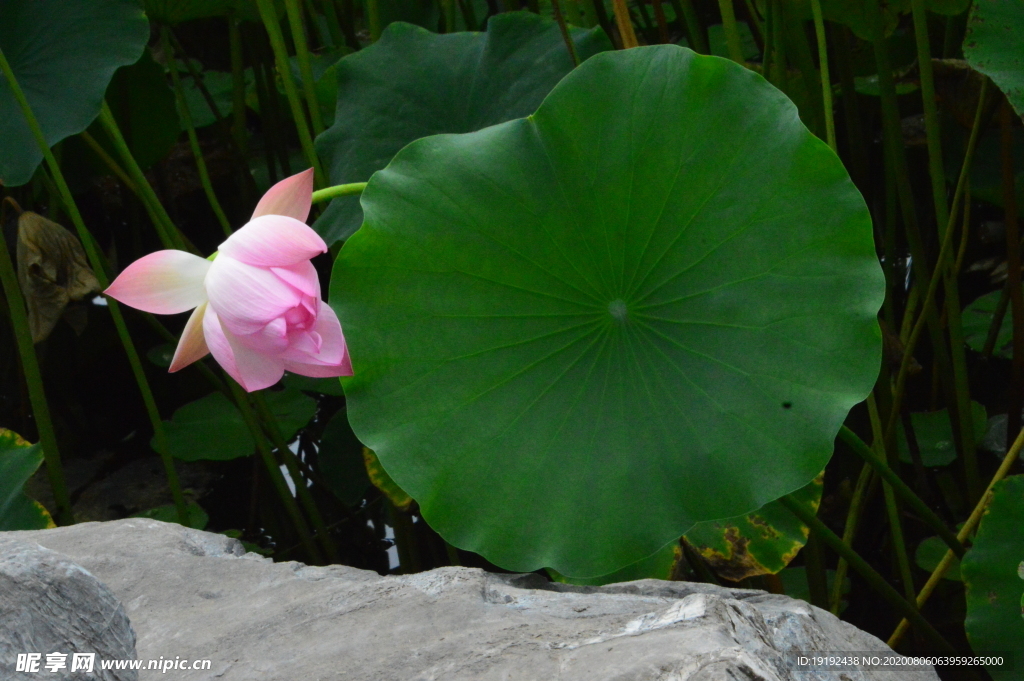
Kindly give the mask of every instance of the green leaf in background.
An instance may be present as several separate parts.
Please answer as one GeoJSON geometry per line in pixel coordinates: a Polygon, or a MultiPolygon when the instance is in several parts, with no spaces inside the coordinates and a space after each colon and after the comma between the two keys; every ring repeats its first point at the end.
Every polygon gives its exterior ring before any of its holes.
{"type": "MultiPolygon", "coordinates": [[[[0,46],[25,94],[49,145],[85,130],[98,114],[107,86],[118,67],[136,63],[149,39],[149,24],[140,6],[135,0],[4,0],[0,25],[0,46]]],[[[6,80],[0,77],[0,185],[11,187],[28,183],[43,157],[6,80]]]]}
{"type": "Polygon", "coordinates": [[[1006,478],[994,486],[990,503],[982,519],[972,547],[961,561],[961,572],[966,588],[967,614],[965,625],[968,639],[975,654],[984,655],[989,653],[1012,654],[1016,668],[989,666],[988,670],[994,681],[1006,681],[1020,679],[1020,666],[1024,661],[1024,621],[1021,617],[1021,584],[1018,574],[1020,556],[1024,554],[1024,476],[1018,475],[1006,478]]]}
{"type": "MultiPolygon", "coordinates": [[[[800,599],[810,603],[811,599],[809,585],[807,579],[806,568],[802,566],[785,568],[779,575],[786,595],[792,598],[800,599]]],[[[831,569],[826,569],[826,576],[827,588],[830,594],[834,587],[836,571],[831,569]]],[[[843,580],[842,593],[848,594],[852,585],[848,576],[843,580]]],[[[847,600],[843,599],[840,606],[840,612],[844,611],[848,604],[847,600]]]]}
{"type": "Polygon", "coordinates": [[[671,45],[597,54],[564,78],[533,116],[462,135],[440,135],[413,142],[372,178],[361,198],[367,221],[339,252],[329,297],[345,328],[356,376],[344,380],[351,426],[446,541],[515,571],[550,567],[576,579],[608,574],[656,552],[698,522],[744,514],[809,483],[824,467],[845,414],[872,389],[882,345],[876,319],[883,288],[867,209],[838,158],[800,123],[792,103],[758,75],[732,62],[671,45]]]}
{"type": "MultiPolygon", "coordinates": [[[[255,447],[249,430],[236,407],[221,392],[215,392],[189,403],[176,410],[171,420],[165,423],[167,442],[170,454],[183,461],[211,460],[227,460],[250,455],[255,447]]],[[[156,451],[160,451],[155,438],[150,442],[156,451]]]]}
{"type": "MultiPolygon", "coordinates": [[[[175,110],[175,98],[163,69],[146,51],[136,63],[119,69],[115,74],[107,90],[107,100],[115,119],[127,142],[134,158],[143,169],[147,169],[167,155],[177,139],[180,131],[178,119],[175,110]]],[[[90,126],[90,132],[106,149],[113,158],[118,156],[101,125],[97,122],[90,126]]],[[[104,165],[104,171],[109,172],[104,165]]]]}
{"type": "MultiPolygon", "coordinates": [[[[204,85],[212,98],[222,119],[230,119],[234,108],[233,93],[233,78],[230,72],[203,69],[200,73],[204,85]]],[[[199,87],[182,65],[181,83],[186,105],[192,118],[194,127],[198,129],[214,124],[217,119],[199,87]]],[[[251,69],[244,69],[243,79],[247,88],[253,88],[254,77],[251,69]]],[[[179,122],[181,131],[186,129],[183,122],[179,122]]]]}
{"type": "MultiPolygon", "coordinates": [[[[711,54],[725,58],[729,58],[729,50],[723,24],[716,24],[708,27],[708,38],[711,54]]],[[[739,35],[743,59],[750,60],[759,57],[760,51],[747,23],[739,20],[736,24],[739,35]]]]}
{"type": "Polygon", "coordinates": [[[363,457],[363,446],[352,432],[344,409],[340,409],[332,418],[326,427],[320,442],[317,458],[319,465],[319,473],[331,492],[348,507],[356,506],[364,496],[370,483],[363,457]]]}
{"type": "MultiPolygon", "coordinates": [[[[947,544],[939,536],[932,536],[921,541],[915,552],[915,564],[927,573],[933,572],[945,556],[948,550],[947,544]]],[[[943,576],[943,578],[955,581],[962,581],[959,558],[954,556],[952,563],[943,576]]],[[[958,527],[962,527],[962,522],[958,527]]]]}
{"type": "MultiPolygon", "coordinates": [[[[911,420],[921,455],[923,465],[929,467],[944,466],[953,462],[957,456],[949,413],[945,408],[934,412],[919,412],[911,414],[911,420]]],[[[971,405],[975,442],[983,441],[987,430],[988,417],[984,406],[972,400],[971,405]]],[[[897,423],[899,459],[905,463],[913,463],[903,424],[897,423]]]]}
{"type": "Polygon", "coordinates": [[[381,464],[375,453],[364,446],[362,452],[366,471],[371,483],[387,497],[394,506],[403,511],[409,510],[414,502],[412,498],[396,484],[381,464]]]}
{"type": "Polygon", "coordinates": [[[304,394],[300,390],[286,388],[285,390],[262,392],[268,408],[274,415],[285,440],[290,440],[299,430],[305,426],[316,413],[317,404],[315,399],[304,394]]]}
{"type": "MultiPolygon", "coordinates": [[[[962,314],[963,330],[965,341],[970,348],[978,352],[982,352],[984,348],[990,326],[1001,295],[1001,290],[996,290],[980,297],[967,306],[962,314]]],[[[1007,359],[1012,359],[1012,315],[1008,310],[1004,317],[993,348],[993,355],[1007,359]]]]}
{"type": "MultiPolygon", "coordinates": [[[[1002,147],[1001,132],[997,125],[981,134],[977,144],[977,148],[971,170],[971,197],[1004,208],[1001,151],[1002,147]]],[[[1013,140],[1011,144],[1015,191],[1019,206],[1024,204],[1024,129],[1013,127],[1011,131],[1013,140]]],[[[950,136],[953,141],[947,145],[949,159],[957,158],[962,160],[962,150],[966,147],[967,131],[955,129],[950,136]]],[[[947,176],[951,182],[956,182],[959,167],[947,171],[947,176]]],[[[984,343],[984,335],[980,340],[984,343]]]]}
{"type": "Polygon", "coordinates": [[[147,358],[155,365],[164,368],[169,368],[176,350],[176,344],[166,343],[155,346],[149,349],[146,354],[147,358]]]}
{"type": "MultiPolygon", "coordinates": [[[[683,535],[686,541],[700,553],[717,575],[732,581],[739,581],[748,577],[778,573],[788,566],[806,542],[810,530],[778,501],[772,501],[751,514],[725,519],[698,523],[683,535]]],[[[816,515],[822,494],[824,473],[791,496],[816,515]]]]}
{"type": "MultiPolygon", "coordinates": [[[[179,521],[177,510],[174,504],[168,504],[135,514],[129,517],[136,517],[147,518],[164,522],[173,523],[178,523],[179,521]]],[[[209,521],[209,517],[205,510],[198,504],[194,502],[188,502],[186,509],[188,514],[189,521],[187,526],[196,529],[201,530],[205,529],[209,521]]]]}
{"type": "MultiPolygon", "coordinates": [[[[165,425],[169,450],[174,457],[186,461],[209,460],[226,460],[247,456],[254,451],[255,445],[250,432],[236,406],[221,393],[216,392],[182,406],[165,425]]],[[[307,424],[316,411],[316,400],[295,389],[286,389],[282,391],[264,391],[263,395],[269,409],[274,415],[285,440],[290,440],[298,430],[307,424]]],[[[150,441],[154,449],[159,451],[155,437],[150,441]]]]}
{"type": "Polygon", "coordinates": [[[0,531],[44,529],[56,526],[47,510],[40,504],[26,495],[24,491],[24,485],[44,461],[40,444],[30,444],[13,431],[0,428],[0,531]]]}
{"type": "MultiPolygon", "coordinates": [[[[487,22],[487,33],[466,32],[438,35],[408,24],[391,24],[376,44],[340,60],[335,67],[338,81],[337,108],[333,125],[316,139],[316,149],[328,167],[332,184],[366,181],[376,171],[384,167],[402,147],[416,139],[438,133],[465,133],[531,114],[556,83],[573,68],[564,42],[556,23],[524,11],[496,15],[487,22]]],[[[362,211],[356,197],[334,199],[314,227],[329,244],[352,234],[362,223],[362,211]]],[[[601,29],[572,30],[580,60],[612,47],[601,29]]]]}
{"type": "MultiPolygon", "coordinates": [[[[344,47],[337,50],[323,54],[312,54],[310,60],[314,83],[314,92],[320,108],[323,120],[327,126],[333,125],[337,101],[338,86],[337,63],[345,55],[351,53],[350,48],[344,47]]],[[[302,87],[303,79],[297,57],[291,57],[290,62],[290,68],[297,87],[302,87]]]]}
{"type": "Polygon", "coordinates": [[[650,556],[610,574],[592,578],[582,578],[578,579],[565,576],[553,569],[546,570],[553,581],[582,586],[596,586],[633,581],[643,579],[653,579],[670,580],[677,565],[682,558],[682,549],[678,541],[673,541],[654,554],[650,556]]]}
{"type": "Polygon", "coordinates": [[[226,15],[232,5],[232,0],[142,0],[148,17],[153,21],[172,25],[191,20],[226,15]]]}
{"type": "Polygon", "coordinates": [[[989,76],[1005,94],[1018,115],[1024,116],[1024,49],[1021,44],[1024,33],[1024,3],[1019,0],[976,0],[971,12],[963,45],[964,56],[974,69],[989,76]]]}

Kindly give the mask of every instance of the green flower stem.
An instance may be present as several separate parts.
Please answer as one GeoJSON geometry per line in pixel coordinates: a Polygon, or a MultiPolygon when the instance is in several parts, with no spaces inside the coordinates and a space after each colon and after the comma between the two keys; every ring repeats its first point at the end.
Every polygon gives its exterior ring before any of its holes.
{"type": "MultiPolygon", "coordinates": [[[[161,218],[157,211],[144,194],[121,167],[86,130],[79,135],[97,155],[100,159],[125,185],[141,202],[154,225],[163,245],[167,248],[175,248],[176,244],[168,237],[165,230],[160,228],[161,218]]],[[[100,255],[104,262],[105,272],[111,272],[109,264],[100,252],[100,255]]],[[[188,244],[193,252],[198,252],[192,245],[188,244]]]]}
{"type": "MultiPolygon", "coordinates": [[[[213,188],[192,119],[186,100],[180,77],[173,62],[170,69],[171,78],[182,120],[185,125],[187,134],[196,164],[199,178],[209,203],[226,237],[231,235],[232,231],[230,223],[219,202],[213,188]]],[[[161,30],[161,41],[164,49],[167,54],[173,55],[168,36],[169,30],[165,25],[161,30]]]]}
{"type": "Polygon", "coordinates": [[[327,201],[337,197],[347,196],[361,194],[367,185],[366,181],[356,183],[345,184],[332,186],[313,192],[312,197],[312,202],[317,203],[327,201]]]}
{"type": "Polygon", "coordinates": [[[935,210],[941,237],[947,225],[949,210],[946,199],[946,190],[939,123],[930,50],[926,4],[926,0],[911,0],[911,4],[920,78],[920,83],[924,112],[930,176],[935,210]]]}
{"type": "MultiPolygon", "coordinates": [[[[866,505],[867,491],[869,484],[874,477],[873,469],[869,464],[864,463],[855,486],[846,518],[842,540],[846,546],[852,547],[856,534],[862,512],[866,505]]],[[[840,611],[843,593],[843,582],[845,581],[848,568],[848,563],[844,558],[840,557],[837,564],[830,602],[830,610],[833,614],[838,616],[840,611]]]]}
{"type": "Polygon", "coordinates": [[[691,49],[700,54],[709,54],[706,37],[693,6],[692,0],[669,0],[670,4],[675,12],[677,20],[684,27],[687,40],[691,49]]]}
{"type": "Polygon", "coordinates": [[[232,82],[232,113],[233,117],[232,132],[236,143],[244,156],[247,140],[244,66],[243,49],[240,25],[240,19],[234,16],[229,16],[228,20],[232,82]]]}
{"type": "MultiPolygon", "coordinates": [[[[946,231],[952,229],[951,215],[956,213],[956,202],[958,197],[954,195],[954,208],[950,210],[947,200],[939,121],[930,51],[926,0],[911,0],[924,112],[931,184],[939,238],[943,238],[946,231]]],[[[962,451],[968,495],[971,501],[977,501],[980,494],[980,480],[977,461],[963,331],[960,316],[961,309],[956,278],[940,261],[939,266],[944,275],[945,307],[947,314],[957,413],[959,424],[959,441],[962,451]]],[[[963,171],[958,186],[958,195],[962,190],[963,171]]]]}
{"type": "MultiPolygon", "coordinates": [[[[100,286],[105,289],[109,283],[98,248],[84,222],[58,164],[46,141],[40,126],[2,50],[0,50],[0,68],[46,161],[48,167],[59,190],[66,209],[75,227],[100,286]]],[[[108,298],[108,307],[119,337],[124,347],[136,381],[142,394],[146,410],[151,422],[180,523],[188,527],[188,512],[172,458],[167,447],[166,434],[150,387],[138,354],[129,334],[117,301],[108,298]]],[[[101,118],[104,113],[112,119],[108,108],[104,102],[101,118]]]]}
{"type": "MultiPolygon", "coordinates": [[[[934,301],[940,276],[947,281],[947,297],[951,294],[947,263],[952,247],[955,217],[962,199],[980,132],[984,103],[987,93],[988,79],[984,79],[979,95],[979,100],[975,117],[954,195],[952,212],[948,216],[936,267],[931,274],[927,291],[923,300],[922,313],[916,322],[906,343],[893,394],[893,402],[886,430],[886,441],[893,434],[896,425],[914,350],[924,324],[929,322],[929,310],[934,311],[934,301]]],[[[971,465],[965,460],[965,466],[977,476],[976,461],[971,448],[971,465]]],[[[963,396],[969,402],[965,407],[958,403],[958,411],[970,413],[969,392],[963,396]]],[[[957,297],[953,296],[957,303],[956,326],[959,330],[959,302],[957,297]]],[[[973,431],[965,436],[973,446],[973,431]]],[[[951,342],[953,339],[953,319],[950,315],[951,342]]],[[[964,416],[961,412],[960,428],[965,428],[964,416]]],[[[972,489],[970,473],[967,479],[969,491],[972,489]]],[[[968,414],[966,425],[974,428],[968,414]]],[[[972,500],[977,498],[975,494],[971,494],[972,500]]],[[[956,392],[961,393],[959,384],[956,392]]],[[[969,450],[965,448],[965,458],[969,450]]],[[[955,280],[952,289],[955,293],[955,280]]],[[[883,80],[880,76],[880,86],[883,80]]]]}
{"type": "Polygon", "coordinates": [[[771,81],[772,66],[774,25],[775,21],[774,3],[770,0],[765,0],[764,5],[763,46],[761,61],[761,75],[767,80],[771,81]]]}
{"type": "Polygon", "coordinates": [[[839,438],[878,473],[886,483],[892,486],[894,492],[909,507],[931,528],[935,531],[958,556],[964,556],[965,548],[945,524],[910,487],[906,485],[884,460],[869,447],[851,430],[847,426],[842,426],[839,432],[839,438]]]}
{"type": "MultiPolygon", "coordinates": [[[[299,535],[302,545],[313,563],[324,564],[323,556],[314,542],[309,528],[296,502],[289,489],[286,481],[260,427],[246,392],[231,377],[226,377],[236,404],[252,436],[273,485],[292,523],[299,535]]],[[[293,479],[297,490],[303,479],[293,479]]]]}
{"type": "Polygon", "coordinates": [[[127,174],[88,131],[84,131],[79,135],[82,139],[115,176],[134,194],[141,200],[148,210],[150,208],[141,195],[139,189],[127,174]]]}
{"type": "Polygon", "coordinates": [[[414,526],[408,513],[397,508],[389,498],[385,498],[388,513],[392,522],[396,549],[399,555],[399,571],[403,574],[408,574],[420,572],[422,567],[414,531],[414,526]]]}
{"type": "Polygon", "coordinates": [[[744,65],[745,61],[743,57],[740,37],[734,11],[733,0],[719,0],[719,6],[729,53],[731,59],[739,64],[744,65]]]}
{"type": "Polygon", "coordinates": [[[803,86],[811,102],[810,110],[819,114],[820,118],[810,120],[808,126],[821,140],[826,140],[824,106],[821,97],[819,70],[812,53],[810,42],[801,22],[791,21],[783,25],[787,34],[786,39],[791,49],[792,63],[798,70],[803,81],[803,86]]]}
{"type": "Polygon", "coordinates": [[[759,16],[753,0],[745,0],[745,2],[750,20],[752,25],[752,28],[756,33],[763,47],[765,43],[765,27],[759,16]]]}
{"type": "Polygon", "coordinates": [[[55,502],[55,519],[59,525],[70,525],[75,522],[63,470],[55,432],[49,410],[39,365],[31,335],[25,304],[19,285],[14,265],[7,247],[6,240],[0,234],[0,280],[6,297],[19,354],[40,441],[55,502]]]}
{"type": "MultiPolygon", "coordinates": [[[[625,0],[613,0],[613,8],[620,37],[622,49],[627,49],[639,46],[627,5],[625,0]]],[[[595,4],[599,3],[603,0],[595,0],[595,4]]]]}
{"type": "Polygon", "coordinates": [[[778,500],[806,525],[825,543],[845,559],[853,569],[857,571],[871,587],[888,601],[893,608],[901,612],[925,637],[939,651],[950,654],[957,654],[956,649],[943,638],[928,621],[924,619],[913,604],[902,598],[898,592],[862,558],[852,548],[848,546],[813,513],[803,507],[800,502],[787,495],[778,500]]]}
{"type": "MultiPolygon", "coordinates": [[[[574,26],[586,27],[581,10],[581,0],[567,0],[564,9],[566,21],[574,26]]],[[[470,26],[475,26],[475,18],[474,16],[472,24],[467,20],[467,30],[475,30],[470,26]]],[[[460,7],[466,9],[471,9],[471,3],[468,4],[464,2],[460,2],[460,7]]]]}
{"type": "Polygon", "coordinates": [[[169,30],[170,41],[176,53],[181,57],[181,61],[192,78],[195,85],[204,99],[216,122],[215,128],[226,144],[233,152],[232,158],[238,171],[241,181],[243,196],[247,202],[254,202],[256,198],[256,187],[250,171],[246,157],[241,146],[236,141],[226,119],[221,113],[212,95],[206,85],[202,73],[197,70],[173,32],[169,30]]]}
{"type": "Polygon", "coordinates": [[[298,0],[285,0],[285,5],[300,71],[302,78],[302,86],[312,122],[314,135],[319,135],[325,130],[314,86],[314,80],[310,56],[303,23],[302,10],[298,0]]]}
{"type": "Polygon", "coordinates": [[[317,184],[323,187],[326,177],[315,151],[305,113],[291,74],[290,64],[281,28],[271,0],[257,0],[262,20],[269,36],[278,71],[283,83],[298,133],[300,143],[307,160],[314,169],[317,184]]]}
{"type": "MultiPolygon", "coordinates": [[[[846,26],[832,24],[832,41],[839,47],[832,52],[836,58],[836,67],[839,75],[845,126],[848,143],[851,171],[855,184],[861,187],[865,186],[868,163],[868,151],[872,146],[866,142],[856,93],[853,66],[850,52],[846,47],[849,43],[851,32],[846,26]]],[[[889,227],[894,222],[886,222],[887,234],[895,231],[889,227]]]]}
{"type": "Polygon", "coordinates": [[[812,533],[807,539],[803,550],[805,567],[805,575],[812,604],[823,609],[828,609],[827,573],[825,566],[824,553],[820,538],[812,533]]]}
{"type": "Polygon", "coordinates": [[[250,395],[266,434],[279,453],[280,458],[286,466],[295,485],[299,501],[313,524],[317,538],[328,557],[334,563],[340,562],[340,555],[329,533],[323,518],[312,497],[297,464],[295,454],[289,449],[274,415],[267,406],[262,394],[258,391],[250,395]]]}
{"type": "Polygon", "coordinates": [[[380,38],[382,31],[379,0],[366,0],[366,7],[367,21],[371,43],[377,42],[380,38]]]}
{"type": "Polygon", "coordinates": [[[824,21],[820,0],[811,0],[811,4],[817,41],[821,78],[821,84],[827,143],[832,150],[837,153],[835,126],[833,113],[832,88],[829,70],[829,63],[824,21]]]}
{"type": "Polygon", "coordinates": [[[121,158],[127,172],[140,192],[143,202],[151,208],[156,219],[155,226],[163,244],[168,248],[196,251],[187,247],[183,237],[164,208],[152,187],[131,152],[118,126],[106,101],[104,101],[99,117],[100,122],[121,158]]]}
{"type": "MultiPolygon", "coordinates": [[[[559,0],[552,0],[552,9],[571,60],[574,67],[579,66],[580,63],[576,48],[562,12],[561,5],[559,0]]],[[[571,2],[574,0],[567,0],[571,2]]]]}
{"type": "MultiPolygon", "coordinates": [[[[1003,460],[971,514],[958,533],[957,537],[960,542],[966,542],[981,520],[991,500],[992,491],[995,485],[1006,477],[1018,459],[1021,450],[1024,446],[1024,430],[1021,430],[1003,460]]],[[[916,602],[918,609],[922,608],[936,587],[950,567],[956,554],[950,549],[934,570],[917,597],[916,602]]],[[[910,625],[905,618],[899,624],[887,643],[891,647],[895,647],[900,641],[910,625]]]]}
{"type": "Polygon", "coordinates": [[[320,0],[322,5],[329,33],[335,49],[341,48],[345,45],[345,41],[336,7],[333,0],[320,0]]]}
{"type": "MultiPolygon", "coordinates": [[[[892,544],[896,553],[897,563],[906,598],[912,604],[915,600],[915,592],[912,572],[904,535],[900,513],[892,484],[888,482],[883,482],[883,493],[890,530],[892,544]]],[[[887,459],[886,454],[887,443],[883,439],[883,432],[873,391],[868,397],[867,403],[873,436],[873,445],[877,458],[886,463],[886,467],[891,471],[894,464],[894,456],[887,459]]]]}
{"type": "Polygon", "coordinates": [[[764,75],[778,89],[785,91],[788,77],[785,19],[786,14],[784,0],[767,0],[770,6],[770,12],[772,16],[772,30],[770,34],[771,48],[773,55],[771,62],[772,70],[764,75]]]}
{"type": "Polygon", "coordinates": [[[663,6],[662,5],[662,0],[652,0],[653,9],[658,30],[659,40],[661,44],[666,44],[670,42],[670,38],[668,30],[668,26],[663,6]]]}
{"type": "Polygon", "coordinates": [[[1024,375],[1024,294],[1021,283],[1021,249],[1018,220],[1013,152],[1014,143],[1013,116],[1008,100],[1004,98],[1000,106],[999,117],[1001,138],[1000,151],[1005,233],[1007,248],[1007,285],[1012,316],[1012,364],[1008,406],[1007,427],[1009,434],[1021,429],[1022,394],[1024,375]]]}

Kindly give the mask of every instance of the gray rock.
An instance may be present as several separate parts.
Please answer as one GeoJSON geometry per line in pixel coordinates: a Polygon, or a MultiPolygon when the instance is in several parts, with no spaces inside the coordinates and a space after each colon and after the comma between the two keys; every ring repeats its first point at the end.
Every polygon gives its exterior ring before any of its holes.
{"type": "Polygon", "coordinates": [[[138,672],[131,670],[101,670],[99,659],[136,660],[135,636],[123,607],[111,591],[86,570],[59,554],[35,544],[0,536],[0,679],[43,677],[57,681],[136,681],[138,672]],[[17,670],[18,654],[37,654],[38,671],[33,674],[17,670]],[[80,667],[74,671],[74,653],[94,654],[92,674],[80,667]],[[62,665],[49,670],[46,666],[50,652],[63,654],[62,665]]]}
{"type": "MultiPolygon", "coordinates": [[[[804,602],[758,591],[730,589],[701,584],[647,580],[595,588],[550,584],[535,575],[497,575],[467,568],[444,568],[409,576],[389,577],[342,566],[310,567],[296,562],[278,563],[244,551],[237,540],[141,518],[38,531],[7,533],[60,551],[99,577],[123,601],[137,632],[139,657],[212,661],[209,670],[174,670],[173,679],[272,680],[536,680],[783,681],[865,681],[936,681],[935,672],[877,671],[794,672],[789,658],[798,652],[854,651],[893,654],[881,641],[804,602]]],[[[144,669],[139,679],[172,678],[144,669]]]]}

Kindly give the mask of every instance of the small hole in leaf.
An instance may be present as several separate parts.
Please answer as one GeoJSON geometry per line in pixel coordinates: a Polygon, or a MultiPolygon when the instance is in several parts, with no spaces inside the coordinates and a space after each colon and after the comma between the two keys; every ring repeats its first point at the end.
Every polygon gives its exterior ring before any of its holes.
{"type": "Polygon", "coordinates": [[[792,408],[792,402],[782,402],[782,407],[787,410],[792,408]]]}

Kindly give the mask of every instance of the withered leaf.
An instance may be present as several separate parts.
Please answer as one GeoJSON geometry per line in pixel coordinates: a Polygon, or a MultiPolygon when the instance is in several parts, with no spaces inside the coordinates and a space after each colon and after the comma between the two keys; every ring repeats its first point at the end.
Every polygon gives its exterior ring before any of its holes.
{"type": "MultiPolygon", "coordinates": [[[[69,302],[78,301],[100,290],[100,286],[87,262],[83,249],[78,239],[62,226],[32,211],[23,211],[18,219],[17,263],[19,283],[26,301],[33,342],[37,343],[47,338],[62,315],[69,302]]],[[[76,324],[72,324],[76,331],[81,332],[81,316],[76,324]]]]}

